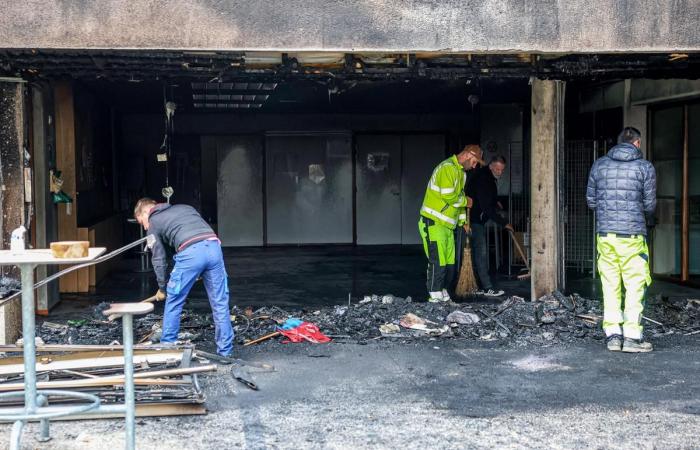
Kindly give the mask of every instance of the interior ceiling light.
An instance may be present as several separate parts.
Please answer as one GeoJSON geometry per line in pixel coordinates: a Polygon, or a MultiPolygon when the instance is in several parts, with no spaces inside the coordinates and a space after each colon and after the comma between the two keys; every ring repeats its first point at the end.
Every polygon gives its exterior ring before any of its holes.
{"type": "Polygon", "coordinates": [[[257,109],[262,108],[263,105],[260,103],[194,103],[194,107],[198,109],[257,109]]]}
{"type": "Polygon", "coordinates": [[[194,91],[214,91],[218,92],[223,91],[272,91],[277,88],[278,84],[273,82],[267,83],[250,83],[242,82],[212,83],[192,82],[190,88],[194,91]]]}
{"type": "Polygon", "coordinates": [[[243,82],[226,82],[218,83],[210,82],[206,83],[200,82],[191,82],[193,105],[195,109],[205,110],[248,109],[257,109],[262,108],[264,102],[269,99],[270,95],[256,92],[273,92],[279,84],[271,82],[267,83],[257,82],[253,83],[243,82]]]}

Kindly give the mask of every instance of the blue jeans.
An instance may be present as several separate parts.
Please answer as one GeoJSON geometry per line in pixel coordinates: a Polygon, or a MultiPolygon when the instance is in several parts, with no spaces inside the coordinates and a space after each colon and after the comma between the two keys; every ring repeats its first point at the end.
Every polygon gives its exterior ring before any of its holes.
{"type": "Polygon", "coordinates": [[[472,223],[471,226],[472,235],[470,240],[472,251],[473,264],[476,272],[481,289],[487,291],[493,287],[489,274],[488,264],[489,260],[489,254],[486,239],[486,227],[482,224],[472,223]]]}
{"type": "Polygon", "coordinates": [[[163,330],[161,342],[167,343],[176,342],[180,326],[180,318],[186,298],[197,278],[201,275],[203,279],[212,311],[212,315],[215,326],[215,337],[217,348],[217,353],[223,356],[228,356],[232,353],[234,332],[230,320],[229,301],[229,292],[226,273],[220,244],[216,241],[207,240],[198,242],[189,246],[174,256],[175,264],[167,285],[167,293],[163,321],[163,330]]]}

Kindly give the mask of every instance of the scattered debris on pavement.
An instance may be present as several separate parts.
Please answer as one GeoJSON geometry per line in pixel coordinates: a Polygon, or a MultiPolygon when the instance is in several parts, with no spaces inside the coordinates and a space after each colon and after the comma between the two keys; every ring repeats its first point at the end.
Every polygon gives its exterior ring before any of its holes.
{"type": "MultiPolygon", "coordinates": [[[[391,295],[370,295],[342,305],[286,310],[276,306],[267,306],[256,309],[245,306],[235,306],[232,311],[237,345],[246,344],[253,348],[279,344],[280,326],[295,318],[297,326],[304,321],[318,326],[318,332],[338,343],[347,342],[365,343],[384,338],[395,340],[430,339],[448,339],[494,341],[507,346],[547,345],[585,340],[602,341],[602,301],[573,294],[568,296],[555,292],[533,303],[515,295],[497,304],[480,302],[452,303],[413,302],[410,297],[404,298],[391,295]]],[[[644,313],[645,334],[650,338],[697,334],[700,330],[700,300],[694,299],[655,296],[648,299],[644,313]]],[[[38,333],[47,344],[108,344],[121,339],[121,329],[118,323],[110,323],[102,318],[101,311],[109,305],[104,302],[84,316],[70,318],[76,321],[86,321],[78,326],[52,319],[39,327],[38,333]]],[[[213,348],[214,328],[211,315],[185,310],[181,318],[181,331],[179,338],[182,343],[195,343],[204,349],[213,348]]],[[[159,314],[153,313],[134,320],[136,342],[158,342],[158,332],[162,318],[159,314]]]]}

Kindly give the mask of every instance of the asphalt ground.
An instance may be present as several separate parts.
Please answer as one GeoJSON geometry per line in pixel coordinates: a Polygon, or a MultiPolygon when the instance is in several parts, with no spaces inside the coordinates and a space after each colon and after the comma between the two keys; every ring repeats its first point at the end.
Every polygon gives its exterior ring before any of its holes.
{"type": "MultiPolygon", "coordinates": [[[[628,354],[608,352],[599,344],[501,349],[491,343],[425,340],[410,344],[379,340],[366,345],[332,343],[324,345],[294,344],[272,347],[265,353],[242,348],[239,357],[275,365],[273,373],[251,368],[248,374],[261,388],[254,392],[231,378],[229,366],[220,366],[218,373],[202,378],[209,412],[206,416],[137,419],[137,449],[281,448],[417,448],[567,448],[606,448],[653,449],[700,448],[700,336],[696,335],[667,343],[662,339],[655,340],[656,350],[648,354],[628,354]]],[[[123,447],[123,422],[116,420],[52,423],[53,441],[40,445],[31,435],[39,429],[34,423],[24,432],[24,449],[110,449],[123,447]]],[[[9,424],[0,426],[0,448],[7,448],[10,431],[9,424]]]]}

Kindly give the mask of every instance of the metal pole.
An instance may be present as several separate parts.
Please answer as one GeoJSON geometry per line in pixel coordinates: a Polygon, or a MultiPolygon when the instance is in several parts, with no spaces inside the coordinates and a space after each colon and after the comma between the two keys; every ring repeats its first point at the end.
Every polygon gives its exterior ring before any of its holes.
{"type": "Polygon", "coordinates": [[[689,229],[690,223],[689,200],[689,134],[688,123],[689,107],[687,103],[684,107],[684,121],[682,167],[682,178],[681,183],[682,187],[681,198],[681,281],[689,281],[689,260],[690,256],[689,247],[689,229]]]}
{"type": "Polygon", "coordinates": [[[21,278],[22,323],[23,335],[24,376],[25,392],[25,411],[29,414],[36,412],[36,403],[37,399],[36,386],[36,363],[35,344],[34,283],[33,276],[34,264],[20,264],[21,278]]]}
{"type": "MultiPolygon", "coordinates": [[[[509,171],[509,180],[508,203],[508,219],[509,223],[513,224],[513,214],[512,201],[513,197],[512,176],[512,171],[515,164],[514,163],[512,157],[512,147],[513,143],[509,141],[508,148],[508,161],[511,165],[509,171]]],[[[509,280],[512,275],[512,271],[513,259],[512,255],[513,251],[512,240],[508,238],[508,274],[509,280]]]]}
{"type": "MultiPolygon", "coordinates": [[[[592,278],[596,280],[597,262],[597,244],[596,221],[596,212],[597,211],[593,210],[592,215],[592,232],[593,236],[592,243],[592,278]]],[[[595,162],[598,156],[598,141],[594,139],[593,144],[593,162],[595,162]]]]}
{"type": "Polygon", "coordinates": [[[133,323],[131,314],[126,314],[122,316],[123,333],[124,355],[124,366],[125,380],[124,384],[125,394],[126,432],[126,450],[135,450],[135,400],[133,368],[133,323]]]}
{"type": "MultiPolygon", "coordinates": [[[[79,417],[87,419],[92,416],[109,415],[125,415],[125,406],[121,404],[117,405],[100,405],[96,408],[75,413],[79,417]]],[[[60,406],[46,406],[39,409],[42,414],[49,413],[57,413],[75,409],[75,405],[70,405],[60,406]]],[[[6,417],[12,415],[20,415],[24,413],[24,407],[2,407],[2,414],[6,417]]],[[[35,422],[40,421],[43,419],[33,418],[21,419],[27,422],[35,422]]],[[[14,420],[2,419],[0,423],[14,422],[14,420]]],[[[56,420],[62,420],[59,416],[56,420]]]]}
{"type": "Polygon", "coordinates": [[[556,82],[556,129],[555,134],[556,148],[556,158],[555,163],[557,174],[555,184],[557,191],[557,203],[560,219],[557,225],[557,243],[559,260],[558,269],[558,284],[557,288],[563,291],[566,289],[566,245],[565,230],[567,225],[566,221],[568,213],[564,189],[565,183],[564,184],[566,158],[565,151],[564,120],[565,102],[565,91],[566,83],[560,80],[556,82]],[[563,212],[563,220],[561,220],[563,212]]]}
{"type": "Polygon", "coordinates": [[[17,420],[13,425],[11,431],[11,435],[10,450],[20,450],[21,446],[21,439],[23,428],[25,424],[24,420],[17,420]]]}
{"type": "MultiPolygon", "coordinates": [[[[37,440],[40,442],[48,442],[51,438],[50,436],[49,419],[47,418],[40,420],[40,436],[37,440]]],[[[37,401],[38,407],[44,407],[48,405],[48,398],[43,395],[39,395],[37,401]]]]}

